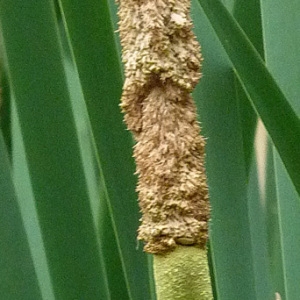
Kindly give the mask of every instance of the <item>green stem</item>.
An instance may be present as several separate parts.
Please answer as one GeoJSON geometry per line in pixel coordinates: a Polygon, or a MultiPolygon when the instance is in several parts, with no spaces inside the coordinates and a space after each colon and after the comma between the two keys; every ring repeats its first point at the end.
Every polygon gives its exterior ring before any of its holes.
{"type": "Polygon", "coordinates": [[[202,249],[194,246],[177,246],[175,250],[164,255],[154,255],[154,272],[156,285],[157,299],[160,300],[211,300],[213,299],[209,274],[207,255],[206,249],[202,249]]]}

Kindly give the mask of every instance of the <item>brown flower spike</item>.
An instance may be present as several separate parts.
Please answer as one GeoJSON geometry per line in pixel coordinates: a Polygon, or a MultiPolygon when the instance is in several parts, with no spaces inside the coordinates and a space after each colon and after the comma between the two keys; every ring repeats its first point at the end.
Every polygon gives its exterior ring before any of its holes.
{"type": "Polygon", "coordinates": [[[139,202],[142,213],[142,222],[139,228],[138,238],[146,242],[145,251],[152,253],[164,253],[175,248],[176,244],[205,246],[208,231],[207,224],[209,215],[208,191],[204,166],[204,139],[200,134],[200,129],[197,119],[195,105],[190,94],[199,80],[201,61],[200,47],[192,31],[192,23],[190,17],[190,0],[119,0],[119,29],[123,51],[122,56],[125,67],[125,75],[126,79],[124,84],[121,105],[128,128],[133,132],[136,142],[134,149],[134,156],[137,164],[139,202]]]}

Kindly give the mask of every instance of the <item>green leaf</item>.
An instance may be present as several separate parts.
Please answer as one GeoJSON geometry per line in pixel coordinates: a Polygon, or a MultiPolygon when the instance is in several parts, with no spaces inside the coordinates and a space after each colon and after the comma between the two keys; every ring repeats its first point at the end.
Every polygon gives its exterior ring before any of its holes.
{"type": "Polygon", "coordinates": [[[300,148],[300,120],[280,89],[266,68],[261,58],[252,45],[244,33],[219,0],[199,0],[198,1],[211,23],[235,69],[236,73],[256,110],[260,116],[276,147],[299,194],[300,194],[300,156],[294,157],[300,148]]]}
{"type": "Polygon", "coordinates": [[[282,299],[296,299],[299,295],[299,289],[300,271],[296,264],[300,259],[300,252],[294,250],[300,248],[300,242],[298,238],[300,234],[300,206],[299,197],[278,154],[275,151],[275,159],[276,179],[278,202],[278,206],[280,226],[282,253],[283,269],[282,276],[284,280],[286,296],[282,295],[282,299]]]}
{"type": "MultiPolygon", "coordinates": [[[[150,292],[147,259],[141,248],[137,250],[136,233],[139,217],[137,201],[135,190],[136,179],[133,175],[134,171],[134,163],[132,157],[132,138],[123,123],[123,118],[119,108],[122,85],[122,77],[119,57],[108,4],[103,0],[90,0],[79,2],[75,7],[73,1],[67,0],[61,0],[60,4],[70,44],[70,48],[77,68],[92,130],[93,137],[97,151],[98,159],[103,175],[106,197],[112,221],[114,226],[125,278],[130,299],[140,299],[149,298],[150,292]]],[[[111,283],[115,285],[119,283],[111,283]]]]}
{"type": "Polygon", "coordinates": [[[36,300],[41,299],[41,295],[27,239],[21,215],[11,174],[11,166],[1,130],[0,131],[0,195],[1,193],[0,201],[1,205],[0,214],[0,234],[1,238],[0,249],[0,285],[1,297],[4,299],[13,299],[36,300]]]}
{"type": "Polygon", "coordinates": [[[73,299],[90,298],[108,299],[108,293],[103,265],[100,256],[87,188],[82,165],[79,146],[70,99],[67,87],[63,65],[54,8],[52,1],[27,1],[25,6],[22,0],[13,1],[1,0],[0,18],[7,60],[9,82],[15,98],[25,147],[27,161],[47,258],[55,297],[61,299],[73,299]]]}
{"type": "Polygon", "coordinates": [[[212,210],[210,229],[210,246],[214,269],[215,289],[214,293],[218,299],[255,299],[256,293],[254,283],[255,278],[252,252],[250,222],[248,212],[247,185],[247,179],[243,141],[243,136],[235,84],[230,62],[226,54],[204,14],[197,3],[193,1],[192,12],[195,26],[194,30],[197,35],[201,45],[204,59],[202,72],[203,76],[193,95],[197,104],[204,135],[207,139],[206,154],[206,165],[212,210]]]}
{"type": "MultiPolygon", "coordinates": [[[[11,140],[11,112],[10,93],[6,74],[2,69],[1,71],[2,65],[2,63],[0,63],[0,68],[1,78],[0,85],[1,89],[0,92],[0,127],[1,127],[4,139],[7,146],[8,153],[11,154],[11,147],[12,149],[11,140]]],[[[1,48],[0,53],[2,50],[1,48]]]]}
{"type": "Polygon", "coordinates": [[[278,199],[276,189],[276,183],[274,171],[273,152],[273,146],[268,137],[263,125],[259,122],[256,133],[254,163],[257,165],[252,167],[252,179],[249,185],[249,213],[252,220],[252,238],[254,246],[254,251],[256,270],[256,286],[260,299],[271,299],[275,297],[275,292],[279,293],[284,299],[285,291],[285,281],[283,271],[283,263],[282,258],[283,248],[280,225],[280,214],[278,206],[278,199]]]}
{"type": "Polygon", "coordinates": [[[263,34],[261,20],[261,9],[260,0],[245,1],[241,0],[235,0],[234,5],[232,9],[232,13],[234,17],[246,34],[248,39],[249,39],[255,48],[262,57],[264,57],[264,53],[263,34]]]}
{"type": "MultiPolygon", "coordinates": [[[[274,218],[277,212],[274,208],[274,204],[276,204],[276,196],[272,194],[274,187],[274,181],[272,181],[273,170],[269,167],[269,163],[272,163],[272,156],[269,150],[263,153],[268,156],[268,163],[264,166],[269,169],[263,173],[265,185],[261,184],[261,176],[259,176],[258,171],[261,167],[257,162],[257,153],[254,151],[252,158],[252,163],[249,176],[248,191],[248,211],[250,220],[251,234],[252,250],[255,278],[255,285],[256,295],[255,299],[259,300],[274,299],[275,295],[275,289],[273,283],[273,274],[274,268],[278,269],[283,266],[281,261],[277,261],[279,265],[271,264],[271,258],[275,259],[270,252],[270,248],[275,245],[279,237],[278,232],[278,219],[275,218],[271,224],[267,222],[271,220],[270,216],[274,218]],[[268,230],[271,225],[272,235],[269,235],[270,231],[268,230]]],[[[260,144],[260,153],[262,153],[264,144],[260,144]]],[[[275,252],[280,253],[281,249],[279,245],[275,252]]]]}
{"type": "Polygon", "coordinates": [[[298,33],[298,29],[300,24],[300,2],[296,1],[286,2],[275,0],[271,3],[267,2],[262,2],[262,20],[264,28],[264,37],[267,68],[274,77],[298,116],[300,115],[300,105],[299,96],[300,88],[299,84],[300,80],[300,70],[297,62],[299,58],[300,37],[298,33]]]}
{"type": "MultiPolygon", "coordinates": [[[[290,103],[299,116],[300,114],[300,105],[299,98],[300,88],[299,84],[300,78],[300,71],[297,62],[299,58],[300,36],[299,38],[298,30],[300,23],[300,3],[297,1],[292,1],[285,3],[281,1],[275,0],[270,3],[262,1],[262,20],[264,27],[264,37],[265,43],[266,63],[269,69],[281,88],[287,96],[290,103]]],[[[282,251],[280,258],[283,265],[283,269],[281,282],[285,284],[285,294],[281,295],[282,299],[297,299],[299,295],[300,270],[295,263],[300,260],[300,256],[299,251],[294,251],[300,248],[300,240],[297,238],[300,234],[300,208],[299,197],[296,192],[281,160],[277,152],[274,150],[275,174],[275,182],[277,187],[278,209],[280,232],[281,233],[280,240],[282,251]]],[[[297,153],[293,153],[293,157],[298,157],[297,153]]],[[[277,271],[275,275],[280,277],[277,271]]]]}
{"type": "MultiPolygon", "coordinates": [[[[273,299],[276,291],[284,296],[284,280],[282,272],[282,258],[281,260],[282,249],[278,216],[277,199],[274,189],[275,186],[273,162],[271,143],[267,139],[262,125],[259,121],[256,126],[256,114],[251,106],[250,102],[237,78],[236,82],[241,118],[243,125],[243,138],[246,166],[249,174],[248,189],[248,206],[250,222],[252,250],[255,279],[256,299],[258,300],[273,299]],[[254,133],[255,135],[255,146],[254,143],[254,133]]],[[[247,2],[236,0],[233,10],[233,14],[237,21],[262,57],[264,57],[264,45],[262,35],[261,13],[259,0],[247,2]]]]}
{"type": "MultiPolygon", "coordinates": [[[[92,142],[92,135],[89,122],[78,74],[74,65],[69,59],[65,59],[65,68],[74,111],[75,119],[80,141],[80,145],[86,178],[89,191],[93,215],[101,248],[101,253],[105,266],[109,289],[111,299],[119,299],[123,297],[127,294],[127,288],[123,274],[122,265],[120,258],[117,244],[110,214],[107,204],[102,172],[98,165],[94,146],[92,142]]],[[[66,52],[66,58],[70,57],[69,52],[66,52]]]]}
{"type": "Polygon", "coordinates": [[[243,146],[244,153],[245,159],[245,165],[247,177],[251,176],[250,175],[253,157],[253,151],[255,132],[256,127],[257,123],[257,116],[250,103],[248,98],[241,85],[239,81],[235,75],[235,82],[236,96],[238,100],[238,104],[241,123],[242,128],[243,146]]]}
{"type": "MultiPolygon", "coordinates": [[[[247,35],[247,36],[253,44],[262,57],[264,56],[263,47],[260,4],[258,0],[248,1],[246,2],[242,0],[235,0],[232,7],[228,5],[226,6],[238,22],[247,35]]],[[[246,94],[236,78],[235,80],[237,97],[239,100],[239,108],[243,131],[243,141],[245,157],[246,170],[248,175],[252,166],[254,137],[257,121],[257,115],[253,109],[246,94]]]]}
{"type": "Polygon", "coordinates": [[[55,300],[45,252],[44,245],[42,239],[41,230],[36,209],[35,201],[30,178],[24,145],[18,115],[16,109],[15,100],[13,96],[10,103],[12,104],[11,111],[11,116],[12,122],[11,126],[12,132],[12,143],[13,147],[12,150],[13,180],[18,198],[18,202],[20,209],[24,226],[30,249],[34,265],[42,296],[43,299],[55,300]]]}

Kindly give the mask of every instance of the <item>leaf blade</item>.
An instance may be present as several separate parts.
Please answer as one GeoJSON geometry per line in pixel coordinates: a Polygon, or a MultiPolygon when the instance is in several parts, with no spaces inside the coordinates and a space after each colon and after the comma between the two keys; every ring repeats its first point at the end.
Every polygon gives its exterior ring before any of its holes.
{"type": "Polygon", "coordinates": [[[99,280],[106,277],[103,270],[91,212],[88,194],[81,161],[78,140],[64,72],[54,8],[52,1],[27,1],[25,6],[23,1],[10,1],[2,0],[0,14],[8,67],[9,81],[16,100],[16,105],[20,120],[30,175],[40,223],[54,291],[57,298],[106,298],[108,291],[104,281],[99,280]]]}
{"type": "Polygon", "coordinates": [[[90,121],[99,162],[103,175],[106,196],[116,235],[125,278],[130,299],[139,299],[148,298],[151,293],[149,285],[148,275],[147,258],[141,249],[136,250],[136,232],[139,222],[139,215],[137,201],[137,196],[134,190],[136,179],[133,175],[134,171],[134,162],[132,158],[132,138],[123,123],[123,117],[119,108],[119,103],[122,87],[122,78],[121,67],[112,26],[112,21],[109,11],[109,7],[106,0],[97,1],[91,0],[83,2],[74,7],[73,2],[68,0],[61,0],[60,2],[66,26],[74,60],[76,64],[81,83],[90,121]]]}
{"type": "MultiPolygon", "coordinates": [[[[294,1],[284,3],[276,0],[271,3],[262,1],[262,20],[264,27],[264,34],[266,58],[266,63],[270,71],[276,79],[282,89],[288,97],[289,101],[299,116],[300,112],[300,106],[299,97],[300,89],[299,85],[300,73],[298,66],[295,62],[299,59],[299,54],[297,50],[300,45],[300,39],[297,32],[300,24],[299,20],[300,14],[300,2],[294,1]]],[[[300,271],[295,266],[295,262],[300,260],[299,252],[291,249],[298,249],[300,245],[299,239],[293,238],[300,235],[299,227],[300,211],[299,197],[293,186],[280,157],[274,148],[274,163],[275,181],[277,185],[278,213],[280,228],[282,249],[281,258],[283,266],[283,281],[285,285],[285,294],[280,296],[284,299],[293,299],[298,297],[299,289],[300,271]]]]}
{"type": "Polygon", "coordinates": [[[251,245],[251,235],[248,212],[245,159],[243,145],[242,129],[234,80],[234,75],[231,69],[231,64],[224,50],[214,33],[208,20],[195,0],[192,7],[192,15],[194,19],[194,30],[200,42],[204,59],[203,64],[203,77],[193,94],[195,99],[203,128],[203,135],[207,137],[206,156],[206,166],[212,211],[210,227],[210,247],[213,260],[215,284],[215,293],[218,299],[255,299],[254,274],[251,245]],[[225,277],[224,274],[231,274],[225,277]]]}
{"type": "Polygon", "coordinates": [[[2,195],[0,198],[1,205],[0,214],[0,237],[1,235],[0,252],[1,257],[0,264],[0,284],[1,296],[7,299],[31,299],[36,300],[41,299],[41,295],[28,243],[23,223],[11,174],[11,168],[1,129],[0,132],[0,194],[2,195]]]}
{"type": "Polygon", "coordinates": [[[266,68],[262,60],[243,32],[219,0],[214,0],[210,1],[206,0],[198,0],[199,4],[204,10],[229,57],[232,62],[238,76],[250,98],[256,110],[262,119],[278,151],[299,194],[300,194],[300,175],[298,171],[300,168],[300,158],[292,155],[297,152],[300,147],[300,122],[299,118],[266,68]]]}

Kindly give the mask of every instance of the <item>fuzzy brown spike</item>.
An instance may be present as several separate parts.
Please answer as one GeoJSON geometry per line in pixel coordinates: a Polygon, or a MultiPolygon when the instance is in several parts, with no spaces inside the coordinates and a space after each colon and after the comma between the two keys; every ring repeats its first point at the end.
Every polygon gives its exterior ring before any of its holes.
{"type": "Polygon", "coordinates": [[[200,71],[201,61],[200,48],[191,29],[192,23],[189,15],[190,11],[190,0],[121,0],[119,4],[119,29],[123,51],[122,56],[125,67],[125,75],[126,79],[124,84],[121,105],[128,128],[133,132],[137,143],[134,149],[134,156],[137,164],[139,202],[142,213],[142,223],[139,229],[138,238],[146,242],[145,251],[152,253],[161,253],[171,250],[178,244],[198,245],[203,248],[207,239],[207,225],[209,214],[208,193],[204,165],[204,139],[200,134],[200,129],[196,115],[196,108],[190,94],[201,76],[200,71]]]}

